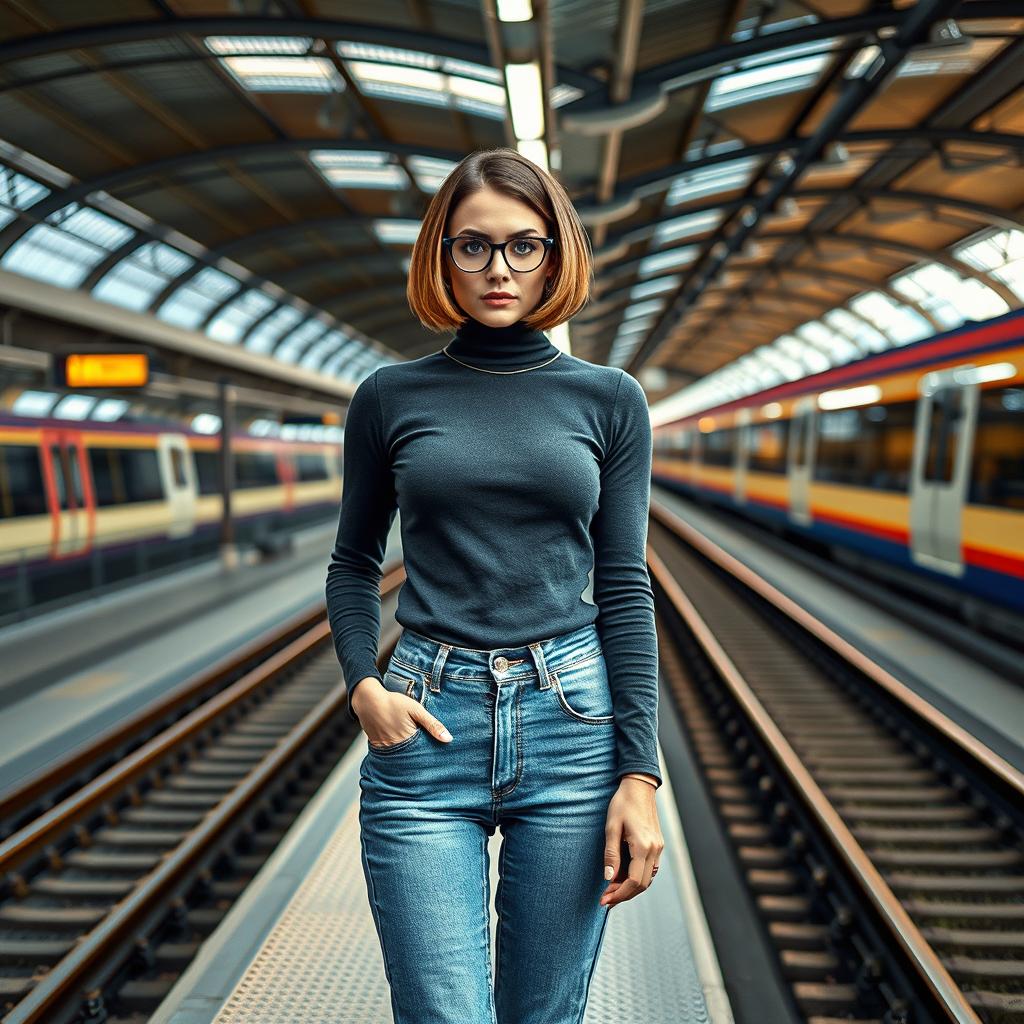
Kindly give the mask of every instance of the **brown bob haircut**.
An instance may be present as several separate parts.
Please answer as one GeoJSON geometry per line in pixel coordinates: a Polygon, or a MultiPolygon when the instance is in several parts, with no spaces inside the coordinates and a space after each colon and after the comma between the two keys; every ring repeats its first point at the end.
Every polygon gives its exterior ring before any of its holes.
{"type": "Polygon", "coordinates": [[[464,198],[487,186],[527,205],[545,220],[550,236],[556,238],[547,258],[556,262],[552,289],[522,321],[531,328],[543,331],[571,319],[589,300],[593,275],[592,248],[580,218],[560,182],[510,146],[471,152],[451,171],[431,199],[412,250],[407,287],[407,301],[413,313],[426,328],[434,332],[453,331],[468,317],[455,302],[444,274],[445,255],[441,241],[451,213],[464,198]]]}

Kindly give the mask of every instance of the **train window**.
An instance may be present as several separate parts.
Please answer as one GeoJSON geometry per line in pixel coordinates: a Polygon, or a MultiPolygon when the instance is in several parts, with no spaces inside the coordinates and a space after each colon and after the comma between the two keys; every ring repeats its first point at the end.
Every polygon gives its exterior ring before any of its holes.
{"type": "Polygon", "coordinates": [[[704,465],[725,466],[732,466],[734,458],[736,428],[725,428],[709,432],[703,435],[703,460],[704,465]]]}
{"type": "Polygon", "coordinates": [[[913,446],[915,401],[904,401],[849,409],[821,411],[821,416],[813,479],[825,482],[840,483],[880,490],[907,491],[913,446]]]}
{"type": "Polygon", "coordinates": [[[122,449],[119,454],[124,481],[125,499],[128,503],[163,500],[164,496],[162,483],[160,477],[157,453],[155,449],[122,449]]]}
{"type": "Polygon", "coordinates": [[[88,448],[88,454],[92,476],[95,502],[98,507],[103,507],[123,504],[125,500],[124,484],[120,461],[120,451],[115,449],[99,448],[88,448]]]}
{"type": "Polygon", "coordinates": [[[298,481],[314,481],[327,479],[327,470],[325,461],[322,453],[299,453],[295,455],[296,477],[298,481]]]}
{"type": "Polygon", "coordinates": [[[980,394],[968,502],[978,504],[1024,510],[1024,386],[1008,386],[983,390],[980,394]]]}
{"type": "Polygon", "coordinates": [[[220,471],[220,456],[218,451],[193,451],[198,481],[198,490],[201,495],[221,493],[220,471]]]}
{"type": "Polygon", "coordinates": [[[240,452],[235,455],[236,479],[236,487],[240,489],[273,486],[279,483],[275,455],[271,452],[240,452]]]}
{"type": "Polygon", "coordinates": [[[963,389],[959,387],[944,387],[933,393],[930,405],[930,420],[927,425],[928,440],[923,477],[927,482],[951,482],[953,475],[956,450],[963,417],[963,389]]]}
{"type": "Polygon", "coordinates": [[[786,455],[788,439],[789,420],[777,420],[748,425],[748,468],[752,471],[783,474],[786,472],[786,455]]]}
{"type": "Polygon", "coordinates": [[[172,447],[170,450],[172,474],[175,486],[179,488],[183,488],[188,486],[188,479],[185,471],[183,454],[180,449],[172,447]]]}
{"type": "Polygon", "coordinates": [[[47,510],[38,447],[26,445],[0,445],[0,518],[11,518],[20,516],[45,514],[47,510]]]}

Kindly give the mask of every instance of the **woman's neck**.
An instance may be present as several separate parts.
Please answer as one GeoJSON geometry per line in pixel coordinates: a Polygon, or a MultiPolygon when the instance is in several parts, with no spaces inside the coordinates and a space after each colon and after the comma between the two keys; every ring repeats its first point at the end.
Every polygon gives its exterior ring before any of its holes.
{"type": "Polygon", "coordinates": [[[452,339],[445,347],[446,351],[457,359],[474,367],[492,370],[507,370],[528,368],[541,364],[556,355],[561,350],[554,346],[543,332],[529,327],[521,320],[504,327],[490,327],[469,316],[460,326],[452,339]]]}

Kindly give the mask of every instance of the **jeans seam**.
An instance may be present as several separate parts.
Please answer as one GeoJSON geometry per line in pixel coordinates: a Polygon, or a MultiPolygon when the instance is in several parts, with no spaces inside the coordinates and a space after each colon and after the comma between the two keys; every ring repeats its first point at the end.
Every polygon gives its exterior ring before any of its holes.
{"type": "MultiPolygon", "coordinates": [[[[490,981],[492,973],[492,962],[489,921],[488,880],[487,865],[488,861],[487,844],[487,835],[483,834],[482,838],[481,851],[482,884],[481,893],[487,956],[487,989],[490,994],[490,981]]],[[[491,1024],[497,1024],[496,1012],[493,1003],[493,996],[488,995],[491,1024]]]]}
{"type": "Polygon", "coordinates": [[[582,997],[580,1009],[575,1024],[581,1024],[586,1010],[589,997],[589,993],[594,973],[595,972],[611,907],[606,907],[604,911],[604,917],[595,947],[593,958],[582,997]]]}
{"type": "Polygon", "coordinates": [[[502,841],[498,868],[500,892],[500,899],[496,899],[497,926],[496,933],[496,948],[495,952],[496,964],[494,992],[496,1005],[499,983],[503,979],[501,953],[501,934],[505,920],[503,912],[507,886],[504,874],[505,858],[510,839],[502,826],[502,841]]]}

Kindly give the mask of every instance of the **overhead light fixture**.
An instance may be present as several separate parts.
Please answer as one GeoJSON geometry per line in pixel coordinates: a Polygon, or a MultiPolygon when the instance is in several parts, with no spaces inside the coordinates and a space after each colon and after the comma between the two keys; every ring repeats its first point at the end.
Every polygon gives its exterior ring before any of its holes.
{"type": "Polygon", "coordinates": [[[505,65],[505,74],[508,99],[515,135],[521,141],[539,140],[544,134],[544,105],[539,64],[535,61],[525,63],[510,63],[505,65]]]}
{"type": "Polygon", "coordinates": [[[970,37],[963,33],[957,21],[951,17],[936,22],[929,28],[928,44],[932,46],[960,46],[969,44],[970,37]]]}
{"type": "Polygon", "coordinates": [[[498,19],[505,23],[509,23],[529,21],[533,19],[533,10],[530,0],[497,0],[497,11],[498,19]]]}

